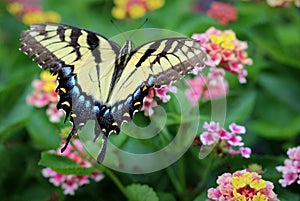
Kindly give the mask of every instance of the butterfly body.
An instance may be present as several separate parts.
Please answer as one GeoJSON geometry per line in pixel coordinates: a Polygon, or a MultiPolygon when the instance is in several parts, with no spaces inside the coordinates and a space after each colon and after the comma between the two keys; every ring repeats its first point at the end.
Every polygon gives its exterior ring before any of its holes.
{"type": "Polygon", "coordinates": [[[55,24],[38,24],[31,25],[31,29],[22,33],[21,38],[21,50],[29,56],[34,57],[33,60],[44,69],[49,69],[52,74],[57,76],[58,83],[56,91],[59,95],[58,109],[63,109],[66,113],[66,119],[70,116],[70,120],[73,124],[73,128],[67,139],[66,147],[72,136],[76,134],[78,129],[82,128],[88,120],[95,120],[95,140],[102,132],[107,138],[110,133],[119,133],[122,123],[131,120],[135,112],[141,109],[144,97],[148,94],[150,87],[167,85],[179,79],[184,75],[191,71],[195,66],[203,66],[207,59],[206,53],[203,52],[198,41],[187,38],[166,38],[146,43],[136,48],[133,48],[133,42],[128,40],[122,47],[107,38],[103,36],[87,30],[67,25],[55,24]]]}

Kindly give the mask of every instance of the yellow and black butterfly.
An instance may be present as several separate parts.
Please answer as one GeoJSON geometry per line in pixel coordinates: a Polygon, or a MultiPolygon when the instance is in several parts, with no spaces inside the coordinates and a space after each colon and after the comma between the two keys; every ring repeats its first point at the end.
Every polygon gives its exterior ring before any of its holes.
{"type": "MultiPolygon", "coordinates": [[[[167,85],[179,79],[188,73],[196,66],[203,66],[208,58],[206,53],[200,48],[200,42],[189,38],[166,38],[146,43],[136,48],[133,48],[133,43],[129,40],[121,47],[116,43],[101,35],[88,30],[67,25],[57,24],[33,24],[28,31],[21,32],[21,50],[29,56],[40,66],[45,69],[49,68],[52,75],[57,75],[58,85],[56,90],[60,97],[57,106],[58,109],[63,109],[66,113],[65,121],[69,117],[73,125],[72,129],[66,140],[66,143],[62,151],[64,151],[72,137],[76,134],[78,129],[82,128],[88,120],[96,120],[94,132],[95,132],[95,140],[102,131],[106,139],[110,133],[119,133],[122,123],[131,120],[135,112],[141,109],[144,99],[151,87],[167,85]]],[[[101,162],[105,151],[101,151],[98,157],[98,162],[101,162]]]]}

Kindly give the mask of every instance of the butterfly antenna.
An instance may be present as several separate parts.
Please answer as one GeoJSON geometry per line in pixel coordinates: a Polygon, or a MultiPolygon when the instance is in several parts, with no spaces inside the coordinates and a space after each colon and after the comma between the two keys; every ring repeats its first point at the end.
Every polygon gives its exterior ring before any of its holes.
{"type": "Polygon", "coordinates": [[[148,18],[146,18],[144,22],[138,29],[140,29],[148,22],[148,18]]]}
{"type": "MultiPolygon", "coordinates": [[[[148,18],[146,18],[144,22],[140,25],[141,26],[136,29],[136,30],[140,29],[148,22],[148,18]]],[[[129,38],[130,39],[134,36],[135,32],[136,31],[134,31],[129,38]]]]}

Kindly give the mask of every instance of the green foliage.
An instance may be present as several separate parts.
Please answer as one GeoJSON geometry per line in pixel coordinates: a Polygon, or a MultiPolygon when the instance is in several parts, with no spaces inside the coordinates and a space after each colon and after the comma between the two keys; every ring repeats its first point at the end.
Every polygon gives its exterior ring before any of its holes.
{"type": "Polygon", "coordinates": [[[151,187],[150,187],[146,185],[134,184],[132,184],[128,186],[127,185],[126,190],[129,196],[129,201],[157,201],[159,200],[156,194],[151,187]]]}
{"type": "Polygon", "coordinates": [[[39,165],[46,166],[44,167],[49,167],[55,171],[61,174],[67,174],[82,175],[86,175],[96,171],[94,168],[89,168],[83,167],[76,163],[72,160],[66,157],[47,152],[43,152],[41,156],[41,160],[39,161],[39,165]]]}
{"type": "MultiPolygon", "coordinates": [[[[144,27],[162,28],[169,29],[190,36],[194,33],[201,33],[211,26],[215,26],[220,29],[233,29],[240,40],[247,41],[249,46],[248,53],[254,62],[248,69],[247,84],[242,85],[237,82],[236,76],[227,75],[230,91],[227,98],[227,113],[226,126],[233,122],[245,125],[247,129],[245,144],[253,149],[254,156],[249,159],[234,157],[227,159],[216,159],[212,165],[209,157],[202,160],[198,159],[199,147],[191,147],[183,157],[185,162],[180,161],[165,170],[139,177],[107,170],[101,166],[84,168],[65,157],[49,153],[48,149],[55,149],[62,143],[59,134],[60,125],[50,123],[43,107],[38,109],[26,104],[26,96],[32,92],[31,81],[39,76],[40,70],[35,64],[18,50],[20,32],[29,28],[6,11],[4,1],[0,2],[0,113],[0,198],[5,201],[26,200],[40,201],[45,200],[124,200],[125,195],[130,201],[157,201],[189,200],[200,201],[205,200],[207,196],[207,189],[215,186],[218,175],[228,171],[228,165],[233,171],[245,168],[252,163],[259,163],[265,171],[264,178],[271,181],[275,184],[275,190],[279,195],[280,200],[300,200],[299,196],[293,188],[283,188],[277,183],[282,175],[275,170],[275,166],[282,165],[285,157],[287,148],[299,144],[300,123],[300,79],[300,62],[299,11],[294,7],[280,9],[270,7],[263,3],[258,3],[235,1],[239,16],[237,20],[224,27],[218,24],[216,20],[191,10],[194,1],[170,0],[160,9],[152,12],[143,18],[134,20],[130,19],[122,21],[114,20],[114,26],[110,21],[113,1],[101,0],[77,1],[70,0],[60,1],[46,0],[42,2],[45,10],[52,10],[57,12],[61,15],[62,23],[83,27],[110,37],[119,34],[119,30],[126,31],[139,28],[146,18],[150,18],[144,27]],[[61,189],[56,188],[41,176],[41,169],[47,166],[60,173],[82,175],[101,170],[107,176],[103,181],[82,187],[74,197],[63,195],[61,189]],[[60,198],[51,199],[56,196],[60,198]]],[[[113,140],[123,143],[125,147],[135,148],[142,151],[149,150],[154,147],[154,143],[146,140],[138,146],[136,141],[127,141],[126,137],[116,136],[113,140]]],[[[179,121],[177,103],[172,96],[172,101],[163,106],[174,116],[167,120],[168,129],[172,131],[179,121]]],[[[206,111],[210,111],[210,103],[205,103],[201,109],[201,120],[210,118],[206,111]]],[[[167,143],[173,136],[166,130],[162,137],[167,143]]],[[[142,124],[146,122],[139,115],[137,121],[142,124]]]]}

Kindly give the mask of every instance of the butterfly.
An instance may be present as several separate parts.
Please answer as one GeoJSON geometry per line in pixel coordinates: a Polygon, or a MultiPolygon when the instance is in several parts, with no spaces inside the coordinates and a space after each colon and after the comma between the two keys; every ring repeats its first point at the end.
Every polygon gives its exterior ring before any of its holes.
{"type": "Polygon", "coordinates": [[[50,73],[57,76],[58,83],[56,90],[59,96],[59,100],[56,107],[65,111],[65,122],[69,118],[73,126],[71,131],[66,139],[65,146],[61,149],[62,153],[67,147],[72,137],[85,125],[88,120],[95,120],[95,126],[94,131],[96,140],[101,132],[104,136],[104,145],[97,159],[100,164],[103,161],[105,153],[105,149],[107,137],[112,133],[119,134],[122,123],[130,121],[132,119],[135,112],[140,110],[143,104],[143,100],[151,88],[167,85],[174,82],[182,77],[192,71],[195,66],[203,66],[208,59],[207,55],[201,48],[200,42],[190,38],[179,37],[175,38],[165,38],[149,42],[134,48],[132,40],[127,40],[122,47],[115,42],[106,37],[88,30],[68,25],[44,23],[45,24],[34,24],[30,26],[30,30],[23,31],[21,35],[21,45],[20,50],[32,58],[38,65],[44,69],[50,69],[50,73]]]}

